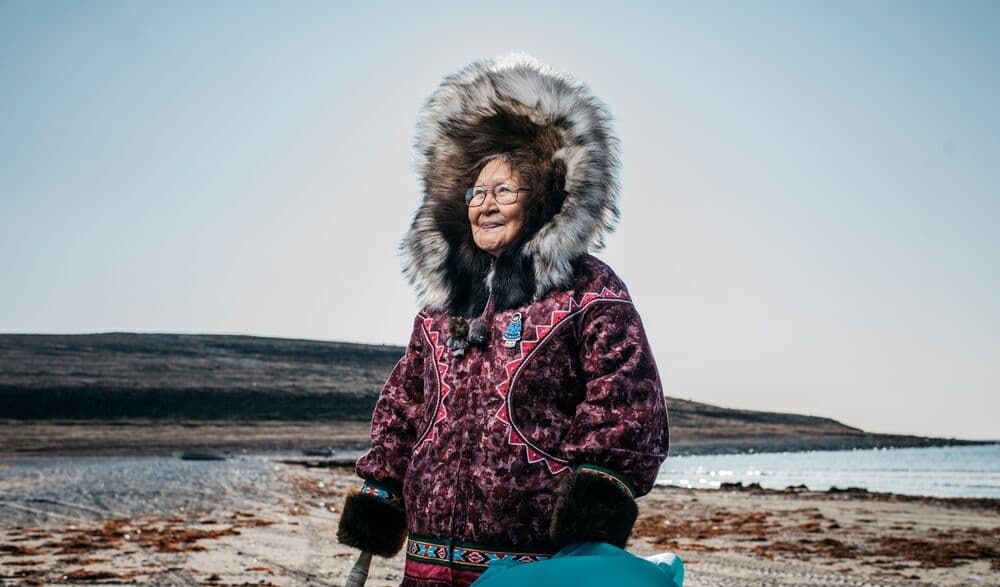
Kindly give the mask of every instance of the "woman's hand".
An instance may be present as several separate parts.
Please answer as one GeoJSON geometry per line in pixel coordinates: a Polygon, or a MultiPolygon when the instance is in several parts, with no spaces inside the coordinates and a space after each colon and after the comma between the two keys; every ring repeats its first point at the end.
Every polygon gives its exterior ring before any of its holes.
{"type": "Polygon", "coordinates": [[[628,487],[614,481],[611,476],[581,466],[568,476],[559,489],[549,533],[554,544],[560,548],[574,542],[606,542],[624,549],[638,515],[638,508],[628,487]]]}
{"type": "Polygon", "coordinates": [[[402,548],[406,535],[406,517],[402,499],[397,495],[379,486],[366,482],[361,491],[353,490],[346,498],[339,524],[337,537],[339,542],[379,556],[392,557],[402,548]]]}

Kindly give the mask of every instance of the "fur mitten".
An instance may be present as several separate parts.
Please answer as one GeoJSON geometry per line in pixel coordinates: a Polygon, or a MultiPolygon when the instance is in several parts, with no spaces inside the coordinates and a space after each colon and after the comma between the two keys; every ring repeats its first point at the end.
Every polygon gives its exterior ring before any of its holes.
{"type": "Polygon", "coordinates": [[[577,468],[563,483],[557,491],[556,503],[549,531],[553,543],[560,548],[574,542],[606,542],[624,549],[637,517],[638,509],[631,488],[620,479],[605,471],[587,468],[577,468]]]}
{"type": "Polygon", "coordinates": [[[379,487],[366,483],[361,491],[353,490],[346,498],[339,524],[337,536],[339,542],[379,556],[392,557],[402,548],[406,535],[406,516],[402,501],[397,495],[379,487]]]}

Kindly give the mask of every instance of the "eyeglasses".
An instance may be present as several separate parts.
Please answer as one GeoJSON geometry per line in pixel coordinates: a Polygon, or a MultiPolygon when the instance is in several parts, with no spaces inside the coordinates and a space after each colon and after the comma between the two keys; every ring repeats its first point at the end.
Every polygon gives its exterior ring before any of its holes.
{"type": "Polygon", "coordinates": [[[518,193],[522,191],[532,191],[527,188],[520,188],[516,186],[508,184],[502,184],[495,186],[488,186],[484,185],[471,187],[466,191],[465,200],[468,207],[477,207],[482,205],[486,202],[487,193],[492,191],[495,200],[498,204],[505,205],[511,204],[517,201],[518,193]]]}

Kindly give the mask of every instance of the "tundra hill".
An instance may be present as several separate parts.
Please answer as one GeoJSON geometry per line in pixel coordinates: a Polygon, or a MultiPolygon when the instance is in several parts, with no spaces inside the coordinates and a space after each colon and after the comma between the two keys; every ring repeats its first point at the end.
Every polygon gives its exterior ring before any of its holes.
{"type": "MultiPolygon", "coordinates": [[[[79,335],[0,334],[0,419],[8,421],[146,421],[257,422],[261,421],[332,422],[362,422],[368,420],[386,377],[403,353],[403,347],[248,336],[171,334],[104,333],[79,335]]],[[[918,446],[964,443],[945,439],[870,434],[828,418],[791,414],[730,409],[669,397],[672,452],[725,452],[747,450],[790,450],[887,446],[918,446]]]]}

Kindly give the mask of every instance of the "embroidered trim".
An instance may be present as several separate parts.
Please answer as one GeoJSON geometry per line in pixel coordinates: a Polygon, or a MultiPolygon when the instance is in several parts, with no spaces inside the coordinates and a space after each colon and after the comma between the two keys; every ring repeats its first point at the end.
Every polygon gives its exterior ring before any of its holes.
{"type": "Polygon", "coordinates": [[[382,487],[366,481],[359,492],[383,500],[393,503],[402,504],[402,498],[401,496],[382,487]]]}
{"type": "Polygon", "coordinates": [[[614,483],[629,497],[634,500],[636,493],[631,484],[624,478],[609,469],[596,465],[588,464],[582,464],[577,467],[577,472],[598,475],[614,483]]]}
{"type": "Polygon", "coordinates": [[[434,350],[433,354],[436,366],[436,379],[439,391],[436,404],[435,415],[421,436],[414,445],[414,450],[424,442],[435,438],[437,424],[447,419],[448,413],[444,403],[445,398],[449,395],[451,390],[449,386],[443,382],[443,378],[450,365],[442,359],[447,349],[442,342],[442,335],[438,332],[430,330],[434,320],[426,317],[423,321],[423,333],[434,350]]]}
{"type": "Polygon", "coordinates": [[[565,309],[552,310],[548,324],[536,325],[534,340],[521,340],[519,345],[520,357],[505,364],[507,378],[495,387],[505,401],[494,417],[509,427],[508,444],[524,446],[528,463],[544,462],[553,475],[560,473],[568,468],[568,461],[547,453],[529,442],[526,437],[517,427],[510,415],[512,411],[510,391],[525,364],[531,357],[531,353],[547,339],[560,323],[583,310],[592,303],[604,300],[631,303],[625,290],[614,291],[604,287],[601,292],[586,292],[577,303],[572,297],[565,309]]]}
{"type": "Polygon", "coordinates": [[[406,551],[408,559],[442,565],[481,571],[487,568],[491,562],[498,560],[510,560],[523,563],[530,563],[551,558],[551,553],[524,552],[513,550],[494,550],[482,548],[472,544],[457,542],[450,544],[446,541],[429,537],[418,537],[414,535],[409,535],[406,551]]]}

